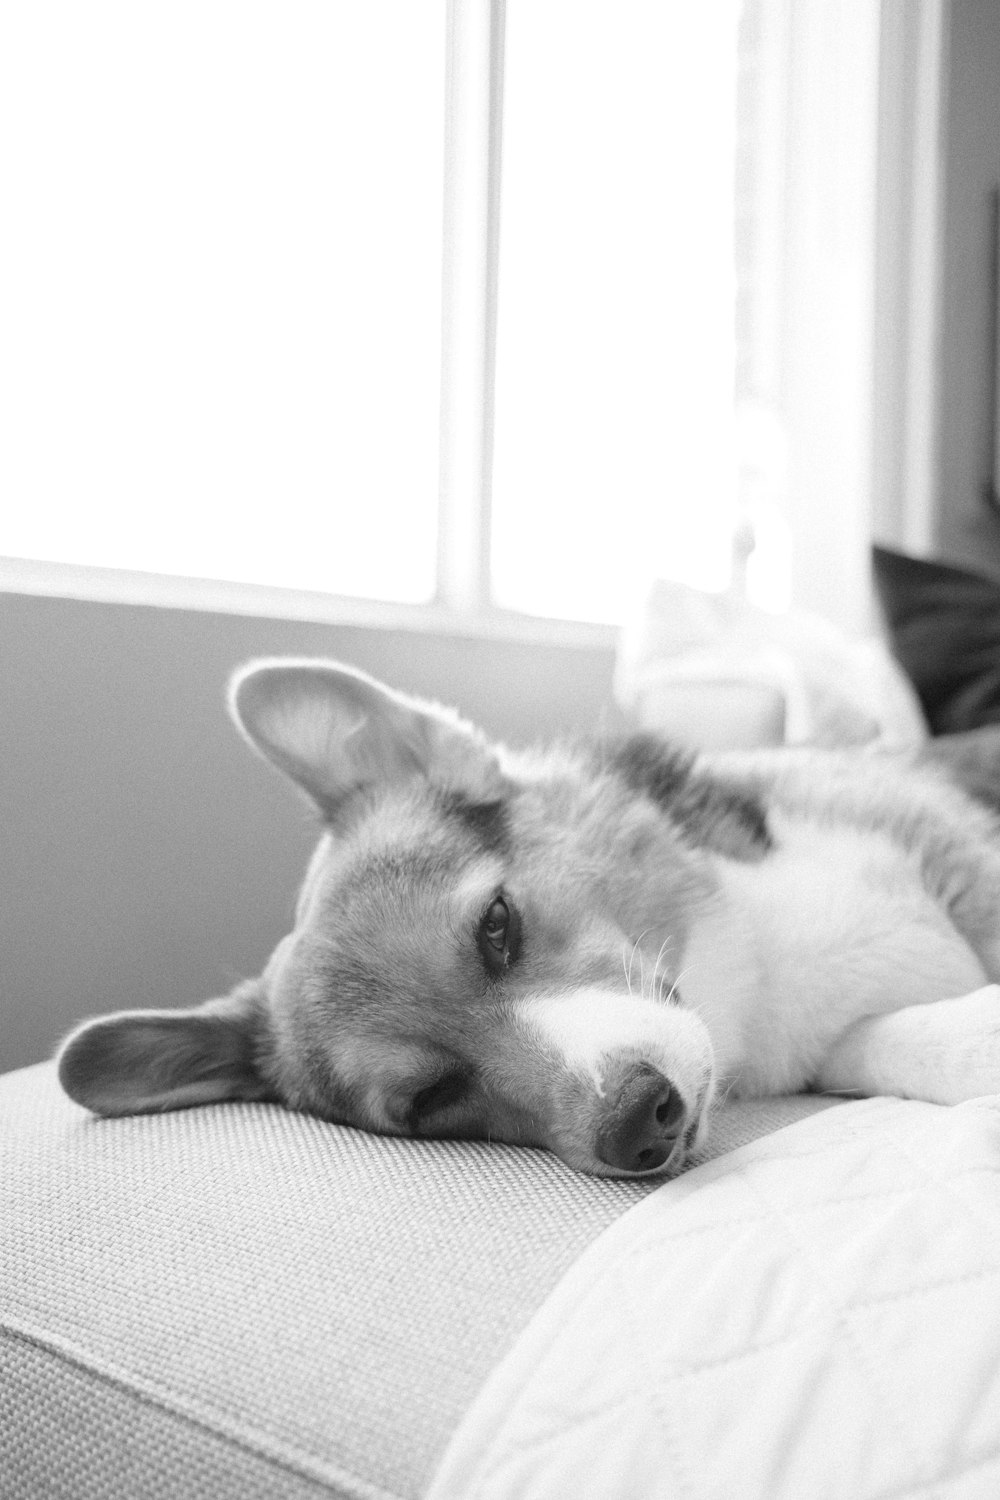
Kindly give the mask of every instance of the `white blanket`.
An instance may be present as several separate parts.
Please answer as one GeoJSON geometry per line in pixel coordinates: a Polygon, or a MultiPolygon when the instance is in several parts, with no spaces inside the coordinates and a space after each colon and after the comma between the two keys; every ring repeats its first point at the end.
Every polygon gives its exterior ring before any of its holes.
{"type": "Polygon", "coordinates": [[[864,1500],[870,1497],[997,1500],[1000,1495],[1000,1095],[951,1108],[880,1098],[822,1112],[667,1183],[618,1221],[577,1262],[492,1376],[454,1436],[427,1500],[638,1500],[674,1496],[689,1500],[864,1500]]]}

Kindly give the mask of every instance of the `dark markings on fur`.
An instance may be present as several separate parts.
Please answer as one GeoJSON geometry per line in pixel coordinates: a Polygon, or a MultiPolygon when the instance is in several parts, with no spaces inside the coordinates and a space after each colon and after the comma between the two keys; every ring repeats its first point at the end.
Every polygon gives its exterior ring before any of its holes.
{"type": "Polygon", "coordinates": [[[503,800],[478,801],[457,790],[440,790],[439,796],[442,809],[447,816],[458,819],[464,827],[474,835],[482,848],[491,852],[504,853],[509,849],[510,832],[506,805],[503,800]]]}
{"type": "Polygon", "coordinates": [[[603,761],[604,767],[623,779],[632,790],[646,795],[669,817],[689,844],[750,862],[760,859],[774,847],[762,800],[752,792],[696,766],[693,754],[647,733],[639,733],[609,748],[603,761]]]}

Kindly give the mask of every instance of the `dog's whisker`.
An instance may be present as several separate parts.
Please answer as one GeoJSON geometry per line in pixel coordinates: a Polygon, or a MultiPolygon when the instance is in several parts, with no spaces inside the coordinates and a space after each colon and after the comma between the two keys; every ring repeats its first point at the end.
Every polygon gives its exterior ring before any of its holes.
{"type": "Polygon", "coordinates": [[[671,940],[669,937],[664,940],[660,947],[654,967],[650,990],[650,998],[656,998],[657,994],[657,978],[660,964],[665,955],[666,951],[671,945],[671,940]]]}
{"type": "Polygon", "coordinates": [[[688,969],[681,969],[681,972],[667,991],[667,1005],[672,1005],[676,994],[681,986],[681,980],[687,980],[688,974],[693,974],[694,969],[694,965],[688,965],[688,969]]]}
{"type": "Polygon", "coordinates": [[[696,965],[689,965],[676,976],[667,995],[664,1003],[669,1004],[674,1003],[674,997],[678,990],[681,980],[685,978],[694,971],[696,965]]]}
{"type": "Polygon", "coordinates": [[[656,997],[657,1002],[661,1004],[672,1003],[672,996],[679,982],[680,975],[675,978],[668,992],[669,973],[665,971],[661,978],[658,991],[656,997]]]}
{"type": "Polygon", "coordinates": [[[632,949],[629,957],[627,974],[626,976],[628,989],[630,996],[632,993],[632,969],[638,944],[638,940],[633,940],[632,949]]]}
{"type": "MultiPolygon", "coordinates": [[[[647,928],[640,933],[637,939],[633,941],[632,952],[629,959],[627,975],[626,976],[629,994],[632,995],[632,971],[634,960],[640,944],[650,929],[647,928]]],[[[641,969],[641,953],[640,955],[640,971],[641,969]]]]}
{"type": "MultiPolygon", "coordinates": [[[[664,993],[669,977],[669,972],[665,965],[663,974],[657,980],[656,973],[654,969],[654,982],[651,988],[651,998],[661,1004],[666,1003],[664,993]]],[[[669,948],[673,946],[673,938],[668,938],[662,946],[660,952],[661,956],[665,956],[669,948]]],[[[679,981],[675,979],[674,986],[679,981]]],[[[656,966],[659,967],[659,958],[656,966]]]]}
{"type": "Polygon", "coordinates": [[[736,1084],[737,1080],[735,1076],[727,1081],[724,1091],[721,1096],[717,1095],[712,1104],[712,1109],[718,1109],[726,1104],[732,1091],[736,1084]]]}

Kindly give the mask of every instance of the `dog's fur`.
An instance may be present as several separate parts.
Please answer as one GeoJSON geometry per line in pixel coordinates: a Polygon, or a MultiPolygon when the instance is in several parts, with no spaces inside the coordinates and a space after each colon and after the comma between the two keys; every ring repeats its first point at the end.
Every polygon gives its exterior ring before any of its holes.
{"type": "Polygon", "coordinates": [[[308,793],[326,823],[298,901],[294,930],[279,944],[261,977],[195,1009],[123,1012],[83,1024],[59,1054],[59,1076],[70,1096],[102,1115],[130,1114],[226,1100],[269,1100],[379,1133],[485,1139],[547,1147],[579,1170],[612,1176],[676,1170],[702,1139],[713,1098],[815,1089],[910,1096],[948,1104],[1000,1089],[1000,831],[997,818],[936,768],[874,753],[786,751],[696,758],[650,736],[520,755],[495,746],[452,713],[397,693],[345,666],[312,660],[251,663],[233,681],[231,710],[249,742],[308,793]]]}

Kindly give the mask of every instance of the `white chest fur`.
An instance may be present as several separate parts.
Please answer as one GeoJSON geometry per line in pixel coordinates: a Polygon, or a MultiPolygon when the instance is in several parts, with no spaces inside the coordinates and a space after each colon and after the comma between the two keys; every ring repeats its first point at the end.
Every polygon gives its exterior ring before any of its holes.
{"type": "Polygon", "coordinates": [[[983,984],[986,976],[978,959],[922,884],[916,860],[883,835],[795,820],[776,821],[777,850],[756,864],[718,860],[719,898],[694,924],[682,961],[684,1001],[701,1015],[713,1040],[721,1086],[739,1093],[767,1094],[807,1086],[832,1042],[856,1019],[965,993],[983,984]]]}

